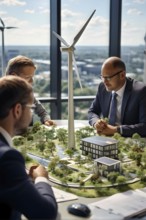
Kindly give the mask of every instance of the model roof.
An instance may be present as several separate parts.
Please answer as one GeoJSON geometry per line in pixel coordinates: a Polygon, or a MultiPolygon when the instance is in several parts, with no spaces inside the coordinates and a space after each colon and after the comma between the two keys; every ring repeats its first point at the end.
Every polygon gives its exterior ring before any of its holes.
{"type": "Polygon", "coordinates": [[[83,138],[82,141],[86,141],[86,142],[98,145],[103,146],[114,144],[116,144],[118,141],[116,139],[100,136],[90,136],[92,137],[83,138]]]}
{"type": "Polygon", "coordinates": [[[93,160],[96,162],[98,162],[106,165],[111,166],[115,164],[120,163],[120,162],[121,161],[117,160],[107,157],[100,157],[100,158],[93,160]]]}

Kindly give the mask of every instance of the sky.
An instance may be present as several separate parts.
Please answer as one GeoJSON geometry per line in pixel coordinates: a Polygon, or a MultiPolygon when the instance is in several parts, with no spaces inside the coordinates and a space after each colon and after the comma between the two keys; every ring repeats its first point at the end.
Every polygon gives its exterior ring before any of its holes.
{"type": "MultiPolygon", "coordinates": [[[[50,6],[49,4],[50,0],[0,0],[0,17],[4,22],[5,26],[17,27],[13,29],[5,29],[4,34],[5,41],[5,45],[49,45],[50,39],[50,28],[49,24],[50,20],[50,6]]],[[[72,43],[74,37],[91,14],[95,8],[96,12],[92,18],[83,34],[79,40],[77,45],[94,45],[98,46],[103,45],[103,46],[108,45],[109,40],[108,36],[109,30],[109,6],[110,0],[62,0],[62,14],[61,23],[62,31],[61,35],[69,44],[72,43]]],[[[144,36],[146,32],[146,0],[123,0],[122,6],[122,34],[121,41],[122,45],[145,45],[144,36]]],[[[1,41],[1,35],[0,38],[1,41]]]]}

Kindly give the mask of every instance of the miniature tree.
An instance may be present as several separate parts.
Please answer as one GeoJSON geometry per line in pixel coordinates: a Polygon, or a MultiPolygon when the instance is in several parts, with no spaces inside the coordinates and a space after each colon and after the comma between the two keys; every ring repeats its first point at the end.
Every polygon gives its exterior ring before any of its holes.
{"type": "Polygon", "coordinates": [[[48,140],[46,144],[45,145],[46,148],[50,151],[52,156],[54,156],[54,152],[56,149],[55,143],[51,140],[48,140]]]}
{"type": "Polygon", "coordinates": [[[61,128],[57,129],[57,130],[56,134],[57,132],[57,137],[59,141],[65,145],[67,144],[67,130],[63,128],[61,128]]]}
{"type": "Polygon", "coordinates": [[[65,153],[69,155],[69,156],[71,159],[74,154],[74,150],[69,148],[65,150],[65,153]]]}
{"type": "Polygon", "coordinates": [[[55,167],[56,167],[60,159],[57,155],[56,157],[53,158],[50,162],[48,166],[48,169],[53,172],[55,171],[55,167]]]}
{"type": "Polygon", "coordinates": [[[126,181],[126,177],[122,176],[118,176],[116,180],[117,183],[122,184],[120,183],[125,183],[126,181]]]}

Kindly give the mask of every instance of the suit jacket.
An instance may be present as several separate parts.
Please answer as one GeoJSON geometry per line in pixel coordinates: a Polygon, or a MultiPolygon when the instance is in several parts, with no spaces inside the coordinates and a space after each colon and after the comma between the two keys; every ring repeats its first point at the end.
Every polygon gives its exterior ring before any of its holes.
{"type": "MultiPolygon", "coordinates": [[[[146,86],[144,83],[134,80],[130,78],[126,78],[127,81],[123,97],[121,111],[121,117],[122,135],[126,137],[131,136],[135,133],[137,133],[143,137],[145,137],[146,135],[146,86]]],[[[89,109],[88,114],[89,124],[93,126],[96,121],[101,117],[108,118],[109,111],[111,99],[112,94],[106,90],[106,89],[103,83],[100,83],[96,96],[89,109]]]]}
{"type": "Polygon", "coordinates": [[[40,101],[35,98],[34,99],[34,103],[36,106],[35,110],[35,114],[39,117],[42,123],[45,123],[46,120],[50,120],[50,117],[48,113],[44,107],[41,103],[40,101]]]}
{"type": "Polygon", "coordinates": [[[20,216],[21,214],[25,215],[28,219],[35,220],[51,220],[56,218],[57,212],[57,204],[52,190],[50,185],[44,182],[38,182],[37,184],[33,184],[31,180],[28,176],[25,170],[25,163],[23,158],[21,154],[16,150],[10,147],[2,135],[0,133],[0,220],[5,220],[7,219],[12,220],[16,220],[21,219],[20,216]]]}

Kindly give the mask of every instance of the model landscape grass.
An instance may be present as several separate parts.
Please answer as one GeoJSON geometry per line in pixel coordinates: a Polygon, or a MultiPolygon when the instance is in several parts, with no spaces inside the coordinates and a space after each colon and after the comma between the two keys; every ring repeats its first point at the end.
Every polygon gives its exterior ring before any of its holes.
{"type": "Polygon", "coordinates": [[[134,134],[132,138],[126,138],[122,137],[118,134],[115,134],[112,138],[118,139],[118,158],[121,162],[121,172],[112,172],[108,173],[106,179],[102,174],[106,167],[102,166],[99,171],[96,166],[90,154],[83,156],[80,147],[80,140],[86,137],[92,136],[96,135],[95,131],[92,127],[88,126],[79,129],[75,131],[76,141],[76,149],[69,149],[67,141],[68,141],[68,134],[67,129],[54,127],[47,128],[38,122],[37,122],[22,136],[15,137],[13,141],[14,145],[17,149],[21,151],[26,161],[26,165],[29,167],[33,161],[27,154],[30,153],[49,160],[48,169],[49,171],[50,181],[57,183],[58,187],[63,187],[63,189],[81,196],[90,197],[106,196],[111,195],[118,192],[122,192],[126,190],[131,189],[141,188],[146,186],[146,139],[142,138],[137,134],[134,134]],[[61,157],[59,151],[62,151],[61,157]]]}

